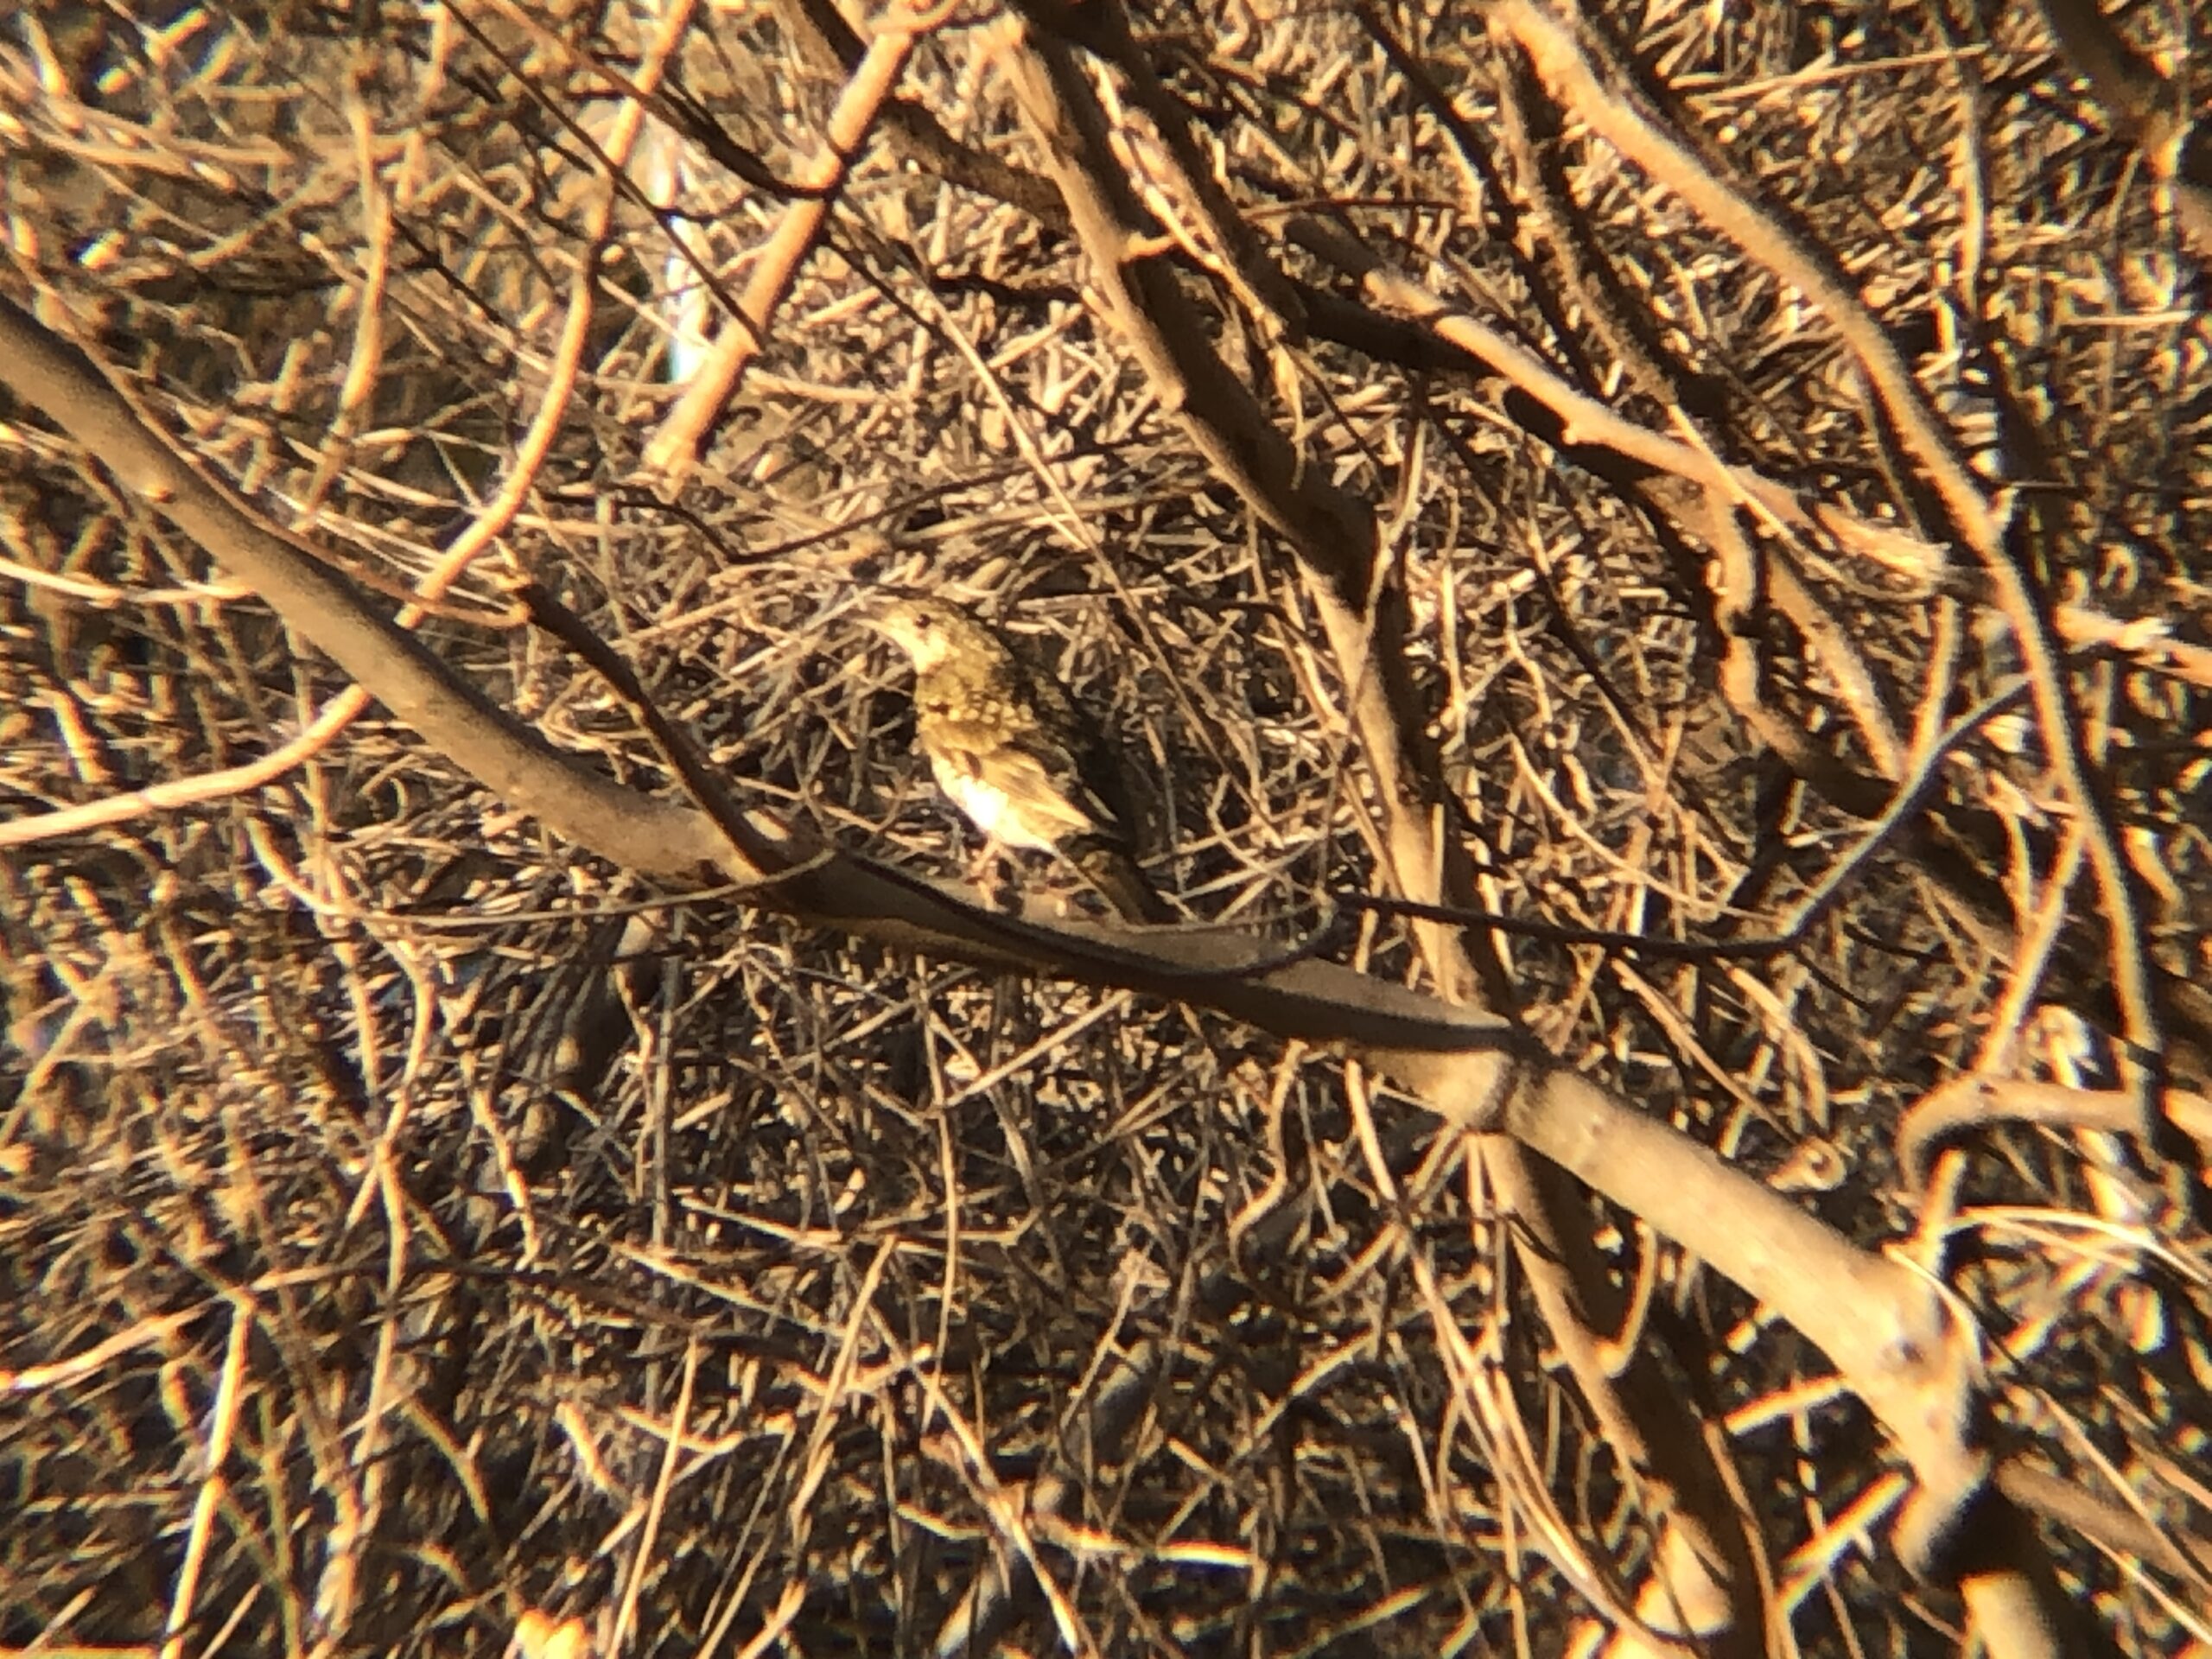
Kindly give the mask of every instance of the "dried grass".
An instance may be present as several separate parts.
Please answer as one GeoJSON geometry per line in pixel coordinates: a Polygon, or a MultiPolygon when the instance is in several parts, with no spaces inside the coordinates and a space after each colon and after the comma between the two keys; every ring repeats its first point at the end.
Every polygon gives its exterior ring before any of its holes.
{"type": "MultiPolygon", "coordinates": [[[[1502,1225],[1462,1149],[1351,1065],[1110,995],[993,980],[641,885],[547,840],[373,709],[276,782],[0,855],[14,1102],[0,1120],[0,1638],[188,1652],[499,1653],[526,1615],[637,1652],[1560,1652],[1589,1605],[1541,1507],[1581,1548],[1639,1577],[1652,1522],[1546,1342],[1502,1253],[1502,1225]],[[1518,1416],[1525,1465],[1504,1463],[1491,1426],[1518,1416]]],[[[969,837],[929,789],[893,664],[855,614],[886,586],[959,594],[1035,635],[1152,785],[1158,869],[1207,915],[1279,917],[1316,885],[1358,888],[1374,867],[1339,686],[1308,607],[1268,540],[1210,474],[1095,316],[1060,228],[870,149],[858,165],[738,405],[677,502],[633,477],[670,401],[679,243],[733,288],[779,207],[728,169],[693,158],[674,191],[683,219],[616,203],[587,372],[503,551],[559,589],[710,750],[745,796],[917,870],[960,868],[969,837]]],[[[37,3],[1,48],[14,291],[49,296],[210,467],[350,566],[404,584],[490,493],[543,386],[615,88],[593,66],[634,58],[630,26],[527,28],[498,9],[242,7],[181,19],[168,44],[120,13],[37,3]]],[[[1857,7],[1662,9],[1634,48],[1704,132],[1840,257],[1955,432],[2005,448],[1987,376],[1958,343],[1963,266],[2002,325],[2001,372],[2039,424],[2058,596],[2207,644],[2203,547],[2212,527],[2198,280],[2125,151],[2101,136],[2036,23],[2018,8],[1951,54],[1926,16],[1857,7]],[[1986,194],[1977,219],[1957,149],[1970,117],[1986,194]]],[[[1230,351],[1337,483],[1376,504],[1414,621],[1446,778],[1466,804],[1496,907],[1533,919],[1702,939],[1786,914],[1853,830],[1784,776],[1719,689],[1700,552],[1671,552],[1646,507],[1534,439],[1520,410],[1465,378],[1415,375],[1320,339],[1271,355],[1221,308],[1230,351]]],[[[1527,1017],[1564,1055],[1760,1172],[1826,1149],[1840,1172],[1817,1206],[1862,1243],[1897,1234],[1919,1198],[1897,1181],[1900,1113],[1974,1059],[1998,1011],[2023,1019],[2018,1074],[2063,1079],[2106,948],[2085,878],[2047,979],[2004,1002],[2018,935],[1961,903],[1916,854],[1885,861],[1789,957],[1734,970],[1506,939],[1527,1017]]],[[[252,760],[287,740],[344,683],[108,483],[29,424],[0,431],[0,778],[13,817],[252,760]]],[[[1961,1200],[1986,1249],[1957,1279],[1991,1336],[2010,1442],[2107,1495],[2107,1459],[2158,1522],[2202,1529],[2207,1306],[2202,1236],[2164,1223],[2164,1268],[2094,1231],[2105,1177],[2069,1135],[2009,1131],[1982,1141],[1961,1200]]],[[[1320,201],[1402,269],[1573,372],[1452,149],[1347,11],[1240,5],[1142,29],[1147,52],[1218,143],[1233,198],[1271,244],[1284,217],[1320,201]]],[[[1825,1531],[1885,1478],[1866,1418],[1744,1297],[1590,1213],[1620,1273],[1656,1292],[1759,1517],[1806,1653],[1932,1651],[1954,1611],[1825,1531]]],[[[1893,459],[1836,338],[1791,293],[1600,143],[1559,152],[1586,224],[1669,349],[1712,378],[1732,442],[1807,496],[1894,523],[1893,459]]],[[[2084,661],[2076,679],[2118,811],[2148,875],[2150,948],[2183,979],[2209,967],[2204,692],[2167,660],[2084,661]]],[[[677,77],[770,175],[788,178],[837,91],[770,15],[702,15],[677,77]]],[[[442,655],[621,776],[661,766],[600,685],[543,640],[456,614],[428,630],[442,655]]],[[[1929,670],[1930,589],[1815,548],[1807,577],[1907,729],[1929,670]]],[[[2125,1651],[2211,1640],[2171,1564],[2115,1560],[2054,1529],[2063,1568],[2125,1651]]],[[[1941,776],[2015,838],[1989,882],[2032,910],[2053,854],[2051,795],[2033,754],[1963,751],[1941,776]]],[[[1027,165],[1003,87],[957,22],[921,45],[901,91],[962,143],[1027,165]]],[[[1817,750],[1864,766],[1832,667],[1771,618],[1763,690],[1817,750]]],[[[1478,130],[1494,108],[1498,54],[1471,16],[1414,32],[1478,130]]],[[[1415,959],[1395,923],[1359,932],[1351,958],[1387,975],[1415,959]]],[[[1959,690],[1971,697],[2013,670],[2002,645],[1970,637],[1959,690]]],[[[1586,386],[1671,434],[1649,397],[1586,386]]]]}

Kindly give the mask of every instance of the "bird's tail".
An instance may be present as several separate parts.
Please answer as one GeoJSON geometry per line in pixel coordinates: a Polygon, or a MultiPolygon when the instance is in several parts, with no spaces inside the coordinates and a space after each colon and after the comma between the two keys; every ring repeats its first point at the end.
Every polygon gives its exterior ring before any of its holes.
{"type": "Polygon", "coordinates": [[[1064,848],[1067,857],[1084,880],[1105,899],[1123,920],[1135,924],[1154,925],[1172,925],[1182,919],[1148,880],[1127,850],[1110,843],[1078,840],[1064,848]]]}

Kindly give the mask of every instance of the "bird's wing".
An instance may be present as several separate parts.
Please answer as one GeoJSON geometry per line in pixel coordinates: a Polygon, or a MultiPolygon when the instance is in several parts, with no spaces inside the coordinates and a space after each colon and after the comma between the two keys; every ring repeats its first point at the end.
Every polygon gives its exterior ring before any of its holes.
{"type": "Polygon", "coordinates": [[[1050,789],[1084,820],[1077,830],[1121,841],[1127,841],[1130,832],[1127,814],[1118,807],[1115,793],[1100,787],[1101,768],[1109,765],[1094,747],[1066,739],[1042,728],[1020,734],[1013,744],[1027,761],[1033,763],[1040,786],[1050,789]]]}
{"type": "Polygon", "coordinates": [[[1127,842],[1134,839],[1135,821],[1119,768],[1094,722],[1056,677],[1041,674],[1035,683],[1031,725],[1021,739],[1065,783],[1070,797],[1086,813],[1099,833],[1127,842]]]}
{"type": "Polygon", "coordinates": [[[981,695],[969,687],[966,695],[931,701],[921,707],[924,745],[964,773],[1001,791],[1035,815],[1050,817],[1058,825],[1053,839],[1076,833],[1127,834],[1126,818],[1111,791],[1099,787],[1100,757],[1058,689],[1039,684],[1027,696],[981,695]]]}

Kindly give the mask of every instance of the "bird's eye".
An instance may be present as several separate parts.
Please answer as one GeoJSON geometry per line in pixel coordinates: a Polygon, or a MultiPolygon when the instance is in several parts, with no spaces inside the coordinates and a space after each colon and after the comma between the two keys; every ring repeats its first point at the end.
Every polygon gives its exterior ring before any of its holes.
{"type": "Polygon", "coordinates": [[[934,626],[934,619],[925,613],[916,618],[916,626],[918,632],[927,633],[931,631],[934,626]]]}

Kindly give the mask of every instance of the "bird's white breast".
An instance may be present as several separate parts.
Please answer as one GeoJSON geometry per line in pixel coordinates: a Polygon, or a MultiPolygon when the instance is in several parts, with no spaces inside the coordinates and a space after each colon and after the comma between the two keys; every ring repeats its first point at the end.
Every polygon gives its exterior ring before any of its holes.
{"type": "Polygon", "coordinates": [[[953,802],[986,836],[1007,846],[1040,851],[1050,851],[1055,842],[1047,836],[1042,835],[1002,791],[979,779],[951,767],[935,767],[939,784],[953,802]]]}

